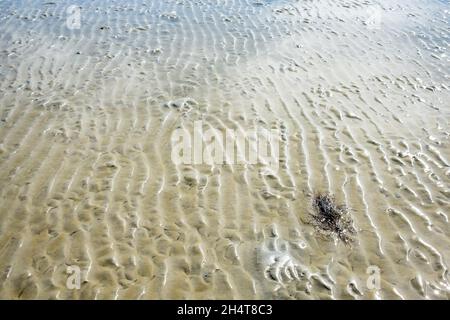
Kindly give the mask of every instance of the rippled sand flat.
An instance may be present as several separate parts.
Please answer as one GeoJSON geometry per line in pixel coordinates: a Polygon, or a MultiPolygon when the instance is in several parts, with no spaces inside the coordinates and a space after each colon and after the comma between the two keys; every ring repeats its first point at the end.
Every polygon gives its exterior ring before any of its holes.
{"type": "Polygon", "coordinates": [[[450,299],[450,139],[450,2],[434,0],[231,0],[31,1],[0,1],[0,299],[446,299],[450,299]],[[173,164],[171,136],[175,129],[193,131],[197,120],[206,128],[244,130],[257,126],[279,130],[280,157],[278,170],[270,170],[262,164],[233,165],[173,164]],[[334,194],[338,203],[347,205],[356,232],[351,246],[323,234],[311,223],[312,197],[318,192],[334,194]],[[81,6],[80,28],[69,28],[70,5],[81,6]],[[67,286],[74,266],[81,271],[80,289],[67,286]],[[370,287],[371,270],[380,270],[380,287],[370,287]]]}

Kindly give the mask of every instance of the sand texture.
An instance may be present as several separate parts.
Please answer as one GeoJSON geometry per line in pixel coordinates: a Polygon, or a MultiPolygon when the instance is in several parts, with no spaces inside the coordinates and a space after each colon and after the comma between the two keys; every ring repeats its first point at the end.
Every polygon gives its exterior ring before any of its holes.
{"type": "Polygon", "coordinates": [[[67,24],[69,1],[0,1],[0,299],[450,299],[450,57],[450,2],[429,0],[184,0],[76,1],[81,8],[81,27],[70,29],[67,24]],[[176,164],[171,160],[173,130],[192,132],[199,121],[205,129],[246,131],[255,126],[279,131],[279,167],[274,171],[263,164],[176,164]],[[320,231],[312,221],[314,196],[319,192],[333,194],[337,203],[345,205],[355,231],[351,244],[320,231]],[[68,287],[69,266],[81,269],[80,289],[68,287]],[[380,270],[380,286],[374,289],[368,283],[373,268],[380,270]]]}

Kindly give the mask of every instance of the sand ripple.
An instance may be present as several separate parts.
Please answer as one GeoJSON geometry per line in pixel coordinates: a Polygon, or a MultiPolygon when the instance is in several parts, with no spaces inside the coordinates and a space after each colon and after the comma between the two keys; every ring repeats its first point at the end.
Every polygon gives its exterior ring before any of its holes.
{"type": "Polygon", "coordinates": [[[450,295],[449,263],[450,165],[449,9],[447,1],[366,1],[346,0],[288,1],[251,0],[81,1],[81,28],[70,30],[66,26],[67,8],[73,3],[65,1],[4,1],[0,3],[0,267],[0,298],[25,299],[193,299],[227,298],[340,299],[448,299],[450,295]],[[202,121],[204,128],[243,130],[256,126],[279,130],[280,159],[278,172],[263,165],[175,165],[171,160],[171,135],[176,128],[193,132],[195,121],[202,121]],[[353,246],[320,235],[310,223],[312,196],[317,191],[333,193],[338,201],[348,206],[356,231],[353,246]],[[77,266],[82,273],[79,290],[67,287],[68,267],[77,266]],[[379,267],[381,287],[373,290],[367,284],[370,267],[379,267]]]}

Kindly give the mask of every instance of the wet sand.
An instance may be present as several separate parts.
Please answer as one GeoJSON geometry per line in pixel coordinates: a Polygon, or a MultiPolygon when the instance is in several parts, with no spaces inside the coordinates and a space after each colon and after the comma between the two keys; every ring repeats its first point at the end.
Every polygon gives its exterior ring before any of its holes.
{"type": "Polygon", "coordinates": [[[81,28],[69,29],[66,23],[70,1],[1,1],[0,6],[0,245],[0,299],[450,299],[449,263],[450,255],[450,114],[449,1],[390,1],[324,0],[308,1],[230,0],[104,1],[81,1],[81,28]],[[171,135],[177,128],[192,132],[196,121],[202,121],[204,128],[244,130],[257,126],[279,130],[280,157],[278,170],[270,170],[262,164],[235,165],[173,164],[171,135]],[[318,192],[333,193],[338,203],[347,205],[356,232],[350,245],[322,233],[311,222],[313,195],[318,192]],[[80,289],[68,288],[68,266],[81,269],[80,289]],[[368,283],[373,268],[380,270],[380,287],[372,288],[368,283]]]}

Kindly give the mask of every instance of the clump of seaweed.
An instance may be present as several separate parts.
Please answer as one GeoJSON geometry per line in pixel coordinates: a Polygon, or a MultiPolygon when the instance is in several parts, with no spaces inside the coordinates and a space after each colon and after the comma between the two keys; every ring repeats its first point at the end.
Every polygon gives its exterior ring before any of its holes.
{"type": "Polygon", "coordinates": [[[319,193],[314,195],[312,204],[316,214],[312,216],[316,227],[325,232],[330,234],[334,234],[342,241],[347,244],[353,241],[352,235],[356,232],[352,225],[352,221],[348,214],[348,208],[344,205],[338,205],[333,195],[323,193],[319,193]]]}

